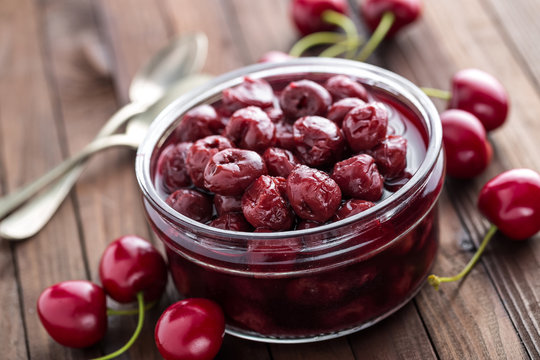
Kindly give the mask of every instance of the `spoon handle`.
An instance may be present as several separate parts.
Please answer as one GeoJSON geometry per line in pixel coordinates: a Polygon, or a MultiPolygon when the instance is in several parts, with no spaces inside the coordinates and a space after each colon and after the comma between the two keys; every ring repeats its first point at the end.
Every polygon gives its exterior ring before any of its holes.
{"type": "Polygon", "coordinates": [[[133,139],[130,139],[124,135],[113,135],[106,137],[101,137],[97,138],[76,155],[66,160],[33,182],[0,199],[0,219],[19,206],[56,179],[72,169],[79,162],[86,159],[94,153],[101,150],[115,145],[115,140],[120,145],[132,146],[136,148],[139,144],[135,144],[133,139]],[[123,143],[120,143],[120,138],[122,138],[123,143]]]}

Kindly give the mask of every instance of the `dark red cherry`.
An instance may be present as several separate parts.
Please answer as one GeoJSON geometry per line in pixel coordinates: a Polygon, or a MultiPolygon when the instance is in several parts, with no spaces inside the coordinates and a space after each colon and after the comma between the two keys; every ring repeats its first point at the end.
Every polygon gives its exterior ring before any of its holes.
{"type": "Polygon", "coordinates": [[[440,116],[443,129],[443,142],[447,159],[447,163],[446,168],[448,175],[458,178],[471,178],[480,174],[487,168],[491,159],[491,146],[486,137],[486,132],[480,121],[472,114],[462,110],[452,109],[443,112],[440,116]]]}
{"type": "Polygon", "coordinates": [[[344,118],[348,113],[350,111],[356,107],[364,105],[365,103],[364,101],[357,98],[345,98],[335,102],[329,109],[327,116],[328,119],[334,122],[339,126],[341,126],[344,118]]]}
{"type": "Polygon", "coordinates": [[[283,231],[288,230],[293,226],[294,216],[285,195],[285,191],[286,179],[279,177],[273,177],[264,175],[260,177],[247,189],[242,198],[242,207],[243,213],[248,222],[256,228],[267,228],[276,231],[283,231]]]}
{"type": "Polygon", "coordinates": [[[65,281],[49,287],[44,290],[38,298],[37,311],[41,322],[48,333],[54,340],[65,346],[77,348],[87,347],[94,344],[103,338],[107,329],[107,319],[106,296],[104,290],[97,285],[88,281],[65,281]]]}
{"type": "Polygon", "coordinates": [[[363,0],[360,7],[360,14],[364,19],[367,26],[372,32],[376,29],[384,13],[389,12],[393,13],[396,16],[394,22],[387,35],[387,36],[391,36],[397,33],[402,28],[412,23],[420,16],[422,8],[421,0],[363,0]]]}
{"type": "Polygon", "coordinates": [[[325,173],[319,170],[308,167],[304,165],[299,165],[292,171],[287,179],[287,195],[291,205],[298,216],[306,220],[310,220],[322,223],[331,218],[340,205],[341,199],[341,191],[337,183],[325,173]]]}
{"type": "Polygon", "coordinates": [[[530,237],[540,231],[540,174],[530,169],[513,169],[502,173],[492,179],[484,185],[480,192],[478,200],[478,207],[483,214],[503,233],[510,238],[516,240],[522,240],[530,237]]]}
{"type": "Polygon", "coordinates": [[[266,63],[283,62],[288,61],[295,58],[284,52],[280,51],[270,51],[266,53],[260,58],[259,57],[258,63],[266,63]]]}
{"type": "Polygon", "coordinates": [[[166,203],[179,213],[184,215],[194,220],[204,223],[211,219],[212,215],[212,200],[210,197],[195,190],[189,189],[179,189],[167,197],[166,203]]]}
{"type": "Polygon", "coordinates": [[[160,155],[157,164],[158,174],[162,177],[164,190],[165,189],[169,194],[180,188],[188,186],[191,184],[191,179],[187,170],[185,162],[188,150],[193,145],[189,141],[176,144],[171,144],[166,147],[160,155]]]}
{"type": "Polygon", "coordinates": [[[273,144],[275,137],[275,126],[266,113],[259,108],[254,106],[250,106],[236,111],[230,119],[225,129],[225,136],[228,138],[240,148],[261,152],[273,144]]]}
{"type": "Polygon", "coordinates": [[[208,224],[210,226],[225,230],[239,231],[246,232],[251,231],[252,229],[251,225],[247,222],[244,216],[240,213],[227,213],[220,216],[215,219],[208,224]]]}
{"type": "Polygon", "coordinates": [[[383,190],[383,179],[379,172],[374,160],[370,155],[364,154],[360,154],[337,163],[335,165],[331,176],[339,186],[344,195],[360,199],[372,201],[376,201],[381,198],[383,190]]]}
{"type": "Polygon", "coordinates": [[[216,194],[214,197],[214,205],[218,214],[219,215],[223,215],[227,213],[234,212],[242,212],[241,201],[241,196],[227,196],[216,194]]]}
{"type": "Polygon", "coordinates": [[[172,305],[165,310],[157,322],[155,330],[155,341],[160,354],[167,360],[211,360],[216,356],[221,346],[224,334],[225,326],[225,322],[223,313],[220,307],[214,302],[210,300],[199,298],[190,298],[178,302],[172,305]]]}
{"type": "Polygon", "coordinates": [[[182,120],[175,131],[175,135],[178,140],[184,142],[192,142],[207,136],[218,134],[225,126],[225,125],[221,118],[217,113],[213,106],[207,104],[203,104],[192,109],[183,116],[182,120]]]}
{"type": "Polygon", "coordinates": [[[213,155],[222,150],[233,147],[232,143],[225,137],[214,135],[198,140],[191,146],[186,155],[186,167],[194,185],[201,188],[204,188],[204,171],[208,162],[213,155]]]}
{"type": "Polygon", "coordinates": [[[299,162],[298,158],[291,152],[287,150],[275,147],[267,148],[262,157],[266,165],[269,174],[273,176],[278,176],[286,178],[292,170],[299,162]]]}
{"type": "Polygon", "coordinates": [[[218,194],[230,196],[235,196],[242,195],[247,187],[260,176],[267,173],[267,169],[264,161],[259,154],[253,151],[241,149],[225,149],[213,155],[210,159],[205,169],[204,176],[204,184],[207,189],[218,194]]]}
{"type": "Polygon", "coordinates": [[[347,113],[342,124],[342,129],[344,134],[351,149],[356,152],[371,149],[384,140],[386,134],[388,122],[388,115],[383,105],[379,103],[368,103],[364,105],[356,107],[347,113]]]}
{"type": "Polygon", "coordinates": [[[284,115],[282,110],[279,106],[277,107],[271,107],[264,109],[264,111],[268,116],[272,122],[276,124],[277,123],[284,119],[284,115]]]}
{"type": "Polygon", "coordinates": [[[301,34],[304,35],[320,31],[326,31],[333,30],[335,26],[327,23],[322,20],[323,11],[330,10],[344,14],[346,14],[348,10],[348,5],[346,0],[293,0],[291,3],[291,12],[293,21],[296,27],[301,34]]]}
{"type": "Polygon", "coordinates": [[[332,96],[334,102],[338,101],[345,98],[357,98],[364,101],[367,101],[367,91],[364,86],[359,83],[355,80],[345,75],[335,75],[327,80],[324,86],[329,92],[332,96]]]}
{"type": "Polygon", "coordinates": [[[127,303],[136,301],[138,292],[143,292],[145,301],[149,302],[159,299],[164,291],[167,280],[167,267],[161,254],[147,241],[139,237],[132,235],[120,237],[107,246],[101,258],[99,266],[99,275],[103,286],[107,294],[115,300],[121,303],[127,303]]]}
{"type": "Polygon", "coordinates": [[[486,131],[490,131],[502,125],[506,119],[509,107],[509,100],[508,95],[502,84],[495,78],[491,75],[478,69],[466,69],[457,72],[452,79],[452,89],[451,98],[448,104],[449,108],[454,108],[464,110],[469,112],[476,116],[482,123],[486,131]]]}
{"type": "Polygon", "coordinates": [[[323,87],[314,81],[308,80],[298,80],[290,83],[281,93],[280,102],[282,109],[285,115],[292,119],[297,119],[304,116],[315,115],[325,116],[332,101],[330,93],[323,87]]]}
{"type": "Polygon", "coordinates": [[[307,116],[299,119],[293,124],[293,133],[296,146],[296,152],[306,165],[317,167],[330,164],[341,157],[344,149],[344,139],[341,131],[335,123],[325,118],[318,116],[307,116]]]}
{"type": "Polygon", "coordinates": [[[268,82],[262,79],[254,79],[249,77],[245,77],[243,83],[235,87],[223,90],[223,102],[226,108],[232,113],[237,110],[249,106],[256,106],[262,108],[264,108],[272,106],[274,102],[274,93],[272,88],[268,82]]]}
{"type": "Polygon", "coordinates": [[[406,167],[407,163],[407,140],[400,136],[392,135],[387,137],[384,141],[368,152],[375,160],[379,171],[384,177],[389,179],[397,177],[401,175],[406,167]]]}
{"type": "Polygon", "coordinates": [[[351,199],[343,203],[340,207],[336,213],[333,218],[334,221],[338,221],[357,214],[362,212],[374,206],[375,204],[369,201],[362,200],[358,199],[351,199]]]}

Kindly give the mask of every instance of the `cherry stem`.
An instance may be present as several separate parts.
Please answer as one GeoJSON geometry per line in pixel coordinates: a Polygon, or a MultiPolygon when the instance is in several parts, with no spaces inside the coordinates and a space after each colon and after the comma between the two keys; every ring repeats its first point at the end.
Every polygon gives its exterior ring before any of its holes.
{"type": "Polygon", "coordinates": [[[338,43],[326,49],[319,54],[319,57],[331,57],[329,58],[335,57],[343,53],[348,52],[346,57],[350,59],[354,57],[353,53],[352,57],[348,51],[353,46],[353,50],[359,47],[364,41],[363,37],[355,36],[354,38],[350,38],[344,41],[338,43]]]}
{"type": "Polygon", "coordinates": [[[356,59],[360,61],[366,61],[384,39],[392,26],[396,18],[393,12],[388,11],[384,13],[377,27],[368,41],[359,54],[356,59]]]}
{"type": "Polygon", "coordinates": [[[144,303],[144,296],[143,292],[137,293],[138,309],[139,316],[137,326],[132,336],[129,340],[123,347],[112,353],[98,358],[92,360],[105,360],[112,359],[120,355],[129,349],[138,337],[142,329],[144,321],[145,308],[144,303]]]}
{"type": "Polygon", "coordinates": [[[360,44],[352,41],[353,38],[358,38],[357,34],[357,30],[355,24],[350,18],[343,14],[332,10],[327,10],[322,13],[322,20],[327,23],[339,26],[345,32],[347,39],[347,58],[352,59],[354,56],[356,50],[360,44]]]}
{"type": "MultiPolygon", "coordinates": [[[[114,309],[108,308],[107,311],[107,315],[116,315],[120,316],[129,315],[135,315],[139,313],[139,309],[114,309]]],[[[157,301],[153,301],[153,302],[146,304],[143,311],[147,311],[153,307],[157,304],[157,301]]]]}
{"type": "Polygon", "coordinates": [[[451,92],[444,90],[433,88],[425,87],[421,87],[421,89],[427,96],[444,100],[448,101],[452,98],[451,92]]]}
{"type": "Polygon", "coordinates": [[[432,286],[438,291],[440,283],[457,281],[461,279],[468,274],[480,258],[486,247],[498,229],[494,224],[490,228],[476,252],[472,258],[462,271],[458,274],[454,276],[450,277],[439,277],[433,274],[428,277],[428,283],[432,286]]]}
{"type": "Polygon", "coordinates": [[[292,57],[299,57],[306,51],[310,48],[318,45],[327,44],[334,44],[344,40],[343,34],[336,33],[332,32],[317,32],[306,36],[302,38],[294,44],[289,53],[292,57]]]}

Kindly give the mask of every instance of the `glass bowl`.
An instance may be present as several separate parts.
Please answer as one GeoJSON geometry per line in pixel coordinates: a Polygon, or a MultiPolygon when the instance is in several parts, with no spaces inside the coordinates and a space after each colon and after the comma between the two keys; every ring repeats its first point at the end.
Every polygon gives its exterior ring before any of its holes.
{"type": "Polygon", "coordinates": [[[303,58],[283,63],[253,65],[226,74],[176,100],[157,117],[139,148],[136,161],[136,175],[143,194],[144,207],[153,229],[165,245],[173,280],[179,292],[185,297],[204,297],[214,300],[222,306],[227,320],[227,332],[238,337],[267,342],[309,342],[342,336],[370,326],[398,310],[416,294],[431,269],[438,246],[437,200],[442,188],[444,173],[444,156],[441,146],[442,132],[438,111],[418,87],[396,74],[368,64],[340,59],[303,58]],[[421,150],[422,157],[417,159],[417,169],[403,186],[366,211],[342,220],[311,229],[268,233],[237,232],[219,229],[200,223],[178,213],[167,205],[154,184],[157,158],[184,114],[196,105],[219,102],[223,90],[240,84],[246,76],[265,79],[276,87],[282,86],[292,80],[304,78],[322,80],[336,74],[344,74],[358,79],[376,99],[408,115],[421,137],[408,145],[421,150]],[[262,244],[257,253],[250,252],[250,244],[262,244]]]}

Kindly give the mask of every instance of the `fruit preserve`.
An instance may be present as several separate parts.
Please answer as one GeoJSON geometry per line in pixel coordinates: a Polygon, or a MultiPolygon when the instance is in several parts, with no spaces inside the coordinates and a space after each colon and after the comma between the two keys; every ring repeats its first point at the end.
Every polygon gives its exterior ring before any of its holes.
{"type": "Polygon", "coordinates": [[[444,168],[444,157],[441,147],[442,132],[438,113],[428,98],[413,84],[393,73],[370,65],[346,60],[305,58],[283,63],[253,65],[222,76],[174,102],[159,115],[139,149],[136,164],[137,177],[144,196],[144,206],[153,229],[165,245],[174,282],[182,296],[210,298],[220,304],[226,316],[227,332],[240,337],[269,342],[306,342],[341,336],[369,326],[398,310],[417,293],[431,268],[438,245],[438,224],[436,203],[442,187],[444,168]]]}

